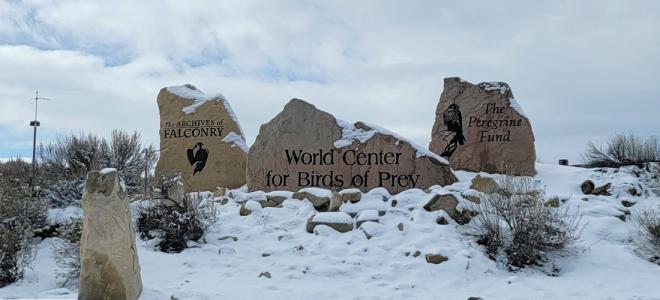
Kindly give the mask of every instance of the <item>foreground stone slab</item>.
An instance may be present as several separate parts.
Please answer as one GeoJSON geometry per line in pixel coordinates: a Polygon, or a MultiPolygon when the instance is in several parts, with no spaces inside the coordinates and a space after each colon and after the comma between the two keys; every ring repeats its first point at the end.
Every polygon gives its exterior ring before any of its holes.
{"type": "Polygon", "coordinates": [[[157,99],[160,113],[160,158],[156,168],[156,176],[167,175],[182,172],[186,191],[214,191],[216,187],[237,188],[245,184],[245,172],[248,147],[245,142],[244,134],[236,116],[228,102],[222,95],[208,96],[190,84],[181,86],[174,86],[161,89],[157,99]]]}
{"type": "Polygon", "coordinates": [[[427,188],[433,185],[448,185],[457,181],[446,160],[406,139],[380,127],[359,122],[352,124],[337,119],[333,116],[300,99],[293,99],[285,106],[283,111],[270,121],[261,126],[259,134],[249,152],[247,182],[250,191],[261,190],[267,191],[280,190],[296,191],[308,187],[320,187],[336,191],[351,188],[355,188],[365,192],[378,187],[383,187],[390,193],[395,193],[412,188],[427,188]]]}
{"type": "Polygon", "coordinates": [[[130,216],[128,197],[122,185],[117,171],[113,169],[105,169],[100,172],[96,171],[88,173],[82,203],[84,213],[83,230],[81,240],[81,261],[79,299],[137,299],[141,292],[142,286],[139,263],[135,243],[135,233],[130,216]]]}
{"type": "Polygon", "coordinates": [[[353,230],[353,220],[349,214],[342,212],[322,212],[313,215],[308,219],[306,227],[308,233],[313,233],[316,226],[321,225],[325,225],[339,232],[344,233],[353,230]]]}
{"type": "Polygon", "coordinates": [[[430,150],[448,159],[452,168],[477,172],[482,171],[490,173],[511,173],[515,175],[534,175],[536,157],[533,131],[529,120],[515,99],[509,85],[503,82],[484,82],[476,85],[454,77],[444,79],[444,89],[436,110],[436,118],[432,133],[432,140],[429,146],[430,150]]]}

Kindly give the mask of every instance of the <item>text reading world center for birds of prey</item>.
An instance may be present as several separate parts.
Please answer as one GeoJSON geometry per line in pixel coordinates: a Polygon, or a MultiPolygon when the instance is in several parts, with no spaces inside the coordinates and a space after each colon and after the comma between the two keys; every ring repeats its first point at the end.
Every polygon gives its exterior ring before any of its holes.
{"type": "Polygon", "coordinates": [[[288,149],[283,151],[284,157],[289,166],[296,166],[306,168],[319,166],[320,170],[308,170],[279,173],[271,169],[266,171],[265,178],[267,186],[283,187],[292,184],[299,186],[315,186],[332,188],[359,187],[366,187],[370,186],[415,188],[419,182],[420,174],[400,174],[378,169],[382,167],[393,166],[388,169],[398,170],[404,153],[387,151],[369,152],[363,152],[352,149],[348,149],[341,151],[320,149],[314,152],[288,149]],[[366,166],[365,171],[361,173],[341,174],[340,169],[346,169],[338,165],[350,166],[348,168],[366,166]],[[324,170],[325,166],[337,166],[336,169],[324,170]]]}

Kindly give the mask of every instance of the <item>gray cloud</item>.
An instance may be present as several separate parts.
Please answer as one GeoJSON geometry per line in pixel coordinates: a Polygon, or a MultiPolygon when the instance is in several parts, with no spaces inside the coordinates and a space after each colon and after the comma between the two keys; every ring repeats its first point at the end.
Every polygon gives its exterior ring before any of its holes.
{"type": "Polygon", "coordinates": [[[138,129],[150,143],[158,143],[158,116],[155,98],[160,87],[190,82],[209,93],[222,92],[230,101],[252,141],[257,135],[259,126],[274,116],[290,98],[298,96],[348,121],[363,120],[383,125],[424,145],[428,143],[444,76],[459,76],[474,82],[498,80],[508,82],[533,123],[540,159],[551,163],[562,157],[577,160],[586,140],[601,140],[616,132],[635,131],[643,135],[660,134],[660,86],[656,83],[660,66],[660,3],[653,1],[554,1],[545,3],[522,1],[493,2],[427,1],[322,1],[303,4],[296,1],[209,1],[192,4],[178,1],[23,1],[0,1],[0,137],[0,155],[29,154],[30,130],[26,125],[33,111],[29,101],[36,89],[55,100],[43,104],[41,136],[45,139],[60,131],[90,130],[106,136],[113,128],[138,129]]]}

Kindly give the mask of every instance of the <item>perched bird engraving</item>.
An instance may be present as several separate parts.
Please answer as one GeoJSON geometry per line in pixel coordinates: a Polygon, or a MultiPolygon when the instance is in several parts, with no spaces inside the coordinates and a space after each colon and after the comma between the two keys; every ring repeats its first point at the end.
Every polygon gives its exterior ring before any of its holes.
{"type": "Polygon", "coordinates": [[[463,134],[462,123],[462,116],[460,111],[460,107],[454,103],[447,108],[443,114],[443,122],[447,129],[448,134],[442,139],[448,142],[441,156],[446,157],[451,157],[454,152],[458,147],[458,145],[464,145],[465,141],[465,138],[463,134]],[[451,136],[451,139],[447,139],[451,136]]]}
{"type": "Polygon", "coordinates": [[[187,149],[187,156],[190,163],[193,168],[193,176],[203,170],[205,166],[209,154],[208,149],[204,148],[203,143],[198,143],[191,149],[187,149]]]}

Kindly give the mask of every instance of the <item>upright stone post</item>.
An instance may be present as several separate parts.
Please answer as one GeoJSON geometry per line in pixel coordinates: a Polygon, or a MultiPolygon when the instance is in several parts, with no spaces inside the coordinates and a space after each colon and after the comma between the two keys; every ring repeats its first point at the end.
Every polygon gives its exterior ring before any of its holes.
{"type": "Polygon", "coordinates": [[[115,169],[106,169],[88,173],[82,203],[84,214],[83,229],[81,241],[81,265],[79,294],[78,299],[137,299],[141,292],[142,286],[139,263],[135,243],[135,232],[131,221],[128,198],[118,173],[115,169]]]}

